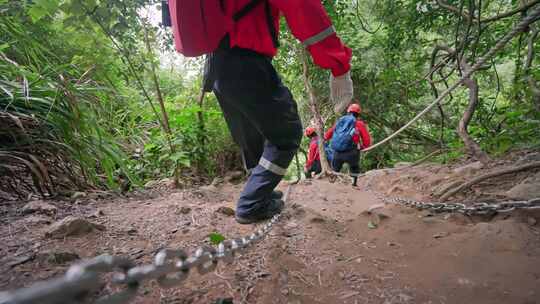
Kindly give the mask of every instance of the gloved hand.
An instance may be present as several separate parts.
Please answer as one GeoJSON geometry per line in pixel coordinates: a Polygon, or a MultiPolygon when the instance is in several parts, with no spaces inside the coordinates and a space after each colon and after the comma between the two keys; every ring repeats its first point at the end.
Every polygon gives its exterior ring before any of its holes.
{"type": "Polygon", "coordinates": [[[330,73],[330,98],[334,105],[334,112],[339,115],[343,114],[343,113],[352,100],[354,92],[353,89],[353,83],[351,78],[350,71],[340,76],[335,77],[330,73]]]}

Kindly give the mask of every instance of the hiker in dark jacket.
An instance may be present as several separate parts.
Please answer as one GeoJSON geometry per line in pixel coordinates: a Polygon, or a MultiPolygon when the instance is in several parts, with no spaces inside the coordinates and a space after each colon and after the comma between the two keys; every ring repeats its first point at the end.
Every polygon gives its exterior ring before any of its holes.
{"type": "Polygon", "coordinates": [[[344,163],[348,164],[353,181],[353,186],[357,186],[357,179],[360,172],[360,150],[367,148],[371,145],[371,138],[365,123],[358,118],[362,110],[358,104],[351,104],[347,110],[347,115],[341,117],[335,125],[327,131],[324,137],[326,141],[332,140],[330,145],[333,151],[332,167],[335,172],[340,172],[344,163]]]}

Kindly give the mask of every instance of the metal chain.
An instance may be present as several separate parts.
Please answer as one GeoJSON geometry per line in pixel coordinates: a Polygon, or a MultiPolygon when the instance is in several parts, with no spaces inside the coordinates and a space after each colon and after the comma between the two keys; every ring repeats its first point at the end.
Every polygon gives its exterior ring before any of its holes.
{"type": "Polygon", "coordinates": [[[537,198],[526,201],[508,201],[497,203],[488,203],[484,202],[467,205],[463,203],[436,203],[422,202],[410,199],[398,197],[391,197],[393,198],[386,197],[377,192],[370,190],[380,201],[391,204],[395,204],[420,210],[429,210],[437,213],[450,212],[450,213],[455,212],[467,215],[482,215],[494,213],[502,213],[509,212],[520,209],[540,209],[540,198],[537,198]]]}
{"type": "MultiPolygon", "coordinates": [[[[189,276],[191,270],[196,268],[201,275],[214,271],[220,261],[231,263],[238,252],[248,248],[265,237],[280,219],[281,214],[276,214],[266,223],[250,235],[240,238],[223,241],[217,247],[209,246],[202,246],[196,249],[192,255],[188,255],[182,249],[163,249],[156,254],[152,264],[137,266],[127,258],[108,255],[102,255],[71,266],[63,277],[38,283],[30,287],[0,294],[0,304],[40,304],[79,303],[85,300],[87,296],[98,291],[103,286],[100,281],[100,275],[107,273],[113,273],[111,283],[125,287],[122,291],[103,297],[94,302],[100,304],[117,304],[128,303],[136,297],[140,285],[145,281],[155,279],[160,287],[167,288],[179,285],[189,276]]],[[[291,189],[290,185],[282,200],[286,201],[291,189]]]]}

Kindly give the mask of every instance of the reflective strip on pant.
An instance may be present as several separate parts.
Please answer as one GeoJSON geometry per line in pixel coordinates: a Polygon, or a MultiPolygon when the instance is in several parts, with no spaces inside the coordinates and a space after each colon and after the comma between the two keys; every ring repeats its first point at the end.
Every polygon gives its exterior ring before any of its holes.
{"type": "Polygon", "coordinates": [[[335,33],[335,29],[332,25],[321,32],[303,41],[302,43],[304,47],[308,47],[317,43],[325,39],[335,33]]]}
{"type": "Polygon", "coordinates": [[[271,162],[263,157],[262,156],[258,164],[267,170],[277,175],[283,176],[286,175],[287,169],[281,167],[271,162]]]}

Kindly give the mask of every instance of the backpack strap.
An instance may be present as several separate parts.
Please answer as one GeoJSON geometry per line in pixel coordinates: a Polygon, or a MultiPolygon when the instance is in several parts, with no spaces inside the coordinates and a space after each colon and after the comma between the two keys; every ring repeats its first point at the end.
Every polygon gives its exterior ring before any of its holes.
{"type": "Polygon", "coordinates": [[[265,0],[253,0],[251,1],[241,9],[234,14],[233,16],[233,20],[236,22],[243,18],[244,17],[255,8],[265,0]]]}
{"type": "Polygon", "coordinates": [[[274,21],[272,17],[270,5],[268,0],[266,1],[265,2],[265,8],[267,20],[269,31],[271,35],[272,41],[275,48],[279,48],[279,42],[278,35],[275,28],[274,23],[274,21]]]}
{"type": "Polygon", "coordinates": [[[268,0],[252,0],[246,5],[241,9],[233,15],[233,20],[236,22],[243,18],[260,4],[264,2],[265,4],[265,10],[268,28],[271,36],[274,47],[277,48],[279,47],[279,43],[278,36],[276,31],[271,13],[271,8],[268,0]]]}

